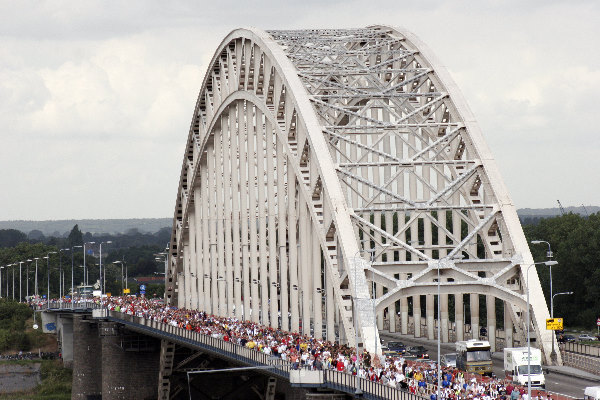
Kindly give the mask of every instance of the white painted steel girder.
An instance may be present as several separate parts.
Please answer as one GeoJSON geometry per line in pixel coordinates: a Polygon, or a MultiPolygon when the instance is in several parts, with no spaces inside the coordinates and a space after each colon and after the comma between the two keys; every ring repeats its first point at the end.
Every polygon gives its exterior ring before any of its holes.
{"type": "MultiPolygon", "coordinates": [[[[175,210],[167,293],[170,303],[250,320],[354,345],[356,333],[364,347],[376,352],[385,309],[394,319],[398,302],[406,325],[408,297],[427,295],[428,308],[437,292],[439,270],[443,308],[447,306],[447,295],[470,293],[501,299],[507,303],[507,316],[519,333],[523,331],[527,289],[523,272],[533,261],[513,204],[478,125],[453,80],[427,47],[409,32],[383,25],[364,28],[284,31],[234,30],[221,42],[209,66],[195,108],[185,152],[175,210]],[[353,330],[355,315],[358,320],[358,333],[353,330]]],[[[549,314],[536,273],[529,276],[533,326],[547,358],[553,336],[543,326],[549,314]]],[[[433,314],[427,314],[427,324],[432,325],[433,314]]]]}

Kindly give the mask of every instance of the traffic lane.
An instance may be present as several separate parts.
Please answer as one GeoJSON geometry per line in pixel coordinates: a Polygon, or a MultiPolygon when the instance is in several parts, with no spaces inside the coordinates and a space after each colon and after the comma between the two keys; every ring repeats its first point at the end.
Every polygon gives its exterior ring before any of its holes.
{"type": "MultiPolygon", "coordinates": [[[[546,375],[546,389],[550,391],[578,398],[582,398],[585,387],[598,384],[586,380],[571,376],[563,375],[555,372],[551,372],[546,375]]],[[[386,344],[388,341],[399,341],[410,346],[422,345],[427,349],[431,360],[437,362],[437,343],[425,340],[414,340],[410,338],[396,336],[384,333],[379,334],[386,344]]],[[[504,377],[504,369],[503,360],[493,357],[493,371],[497,377],[504,377]]],[[[455,344],[441,343],[441,354],[455,353],[455,344]]],[[[500,355],[502,358],[502,352],[495,352],[495,356],[500,355]]]]}

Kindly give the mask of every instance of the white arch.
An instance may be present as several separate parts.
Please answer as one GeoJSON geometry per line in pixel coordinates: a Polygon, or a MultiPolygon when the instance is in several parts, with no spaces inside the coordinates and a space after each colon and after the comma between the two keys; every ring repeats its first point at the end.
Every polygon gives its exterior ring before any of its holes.
{"type": "MultiPolygon", "coordinates": [[[[313,323],[315,335],[320,335],[321,311],[335,310],[335,317],[325,314],[328,336],[338,322],[341,340],[354,344],[353,313],[357,312],[360,339],[372,352],[379,338],[376,323],[383,325],[383,309],[394,309],[399,300],[403,320],[407,312],[405,299],[424,289],[433,305],[433,279],[422,264],[445,260],[467,280],[443,283],[442,295],[466,291],[501,298],[513,309],[524,309],[523,267],[533,262],[514,207],[475,119],[450,75],[424,44],[408,31],[384,26],[374,26],[362,29],[288,31],[234,30],[221,42],[209,66],[195,108],[183,162],[174,220],[168,293],[173,302],[176,287],[182,304],[226,311],[241,316],[242,300],[247,317],[249,296],[260,296],[263,319],[278,310],[286,312],[289,298],[292,326],[302,312],[305,333],[313,323]],[[264,176],[237,174],[237,156],[245,157],[246,144],[238,143],[251,119],[262,138],[274,136],[254,149],[254,132],[245,162],[270,167],[264,176]],[[259,209],[257,237],[244,241],[244,219],[227,219],[237,208],[248,210],[248,222],[259,209]],[[259,195],[249,194],[249,204],[235,204],[237,179],[256,182],[259,195]],[[265,221],[262,199],[278,209],[265,221]],[[223,222],[202,222],[202,216],[215,214],[223,222]],[[363,248],[374,251],[371,264],[365,263],[363,248]],[[252,270],[243,283],[235,271],[252,270]],[[209,208],[198,204],[191,213],[190,205],[202,202],[197,199],[208,199],[209,208]],[[463,256],[480,264],[455,262],[463,256]],[[242,248],[228,253],[237,242],[242,248]],[[210,183],[218,194],[212,197],[210,183]],[[289,241],[303,245],[295,249],[289,241]],[[210,269],[217,261],[218,271],[210,269]]],[[[548,313],[537,276],[530,276],[533,323],[548,358],[552,335],[542,328],[548,313]]],[[[518,326],[520,314],[513,311],[511,317],[518,326]]]]}

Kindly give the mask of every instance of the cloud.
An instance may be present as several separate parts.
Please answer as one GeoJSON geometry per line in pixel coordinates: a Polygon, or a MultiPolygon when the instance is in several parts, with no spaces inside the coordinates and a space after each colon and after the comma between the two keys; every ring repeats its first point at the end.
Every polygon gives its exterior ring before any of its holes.
{"type": "Polygon", "coordinates": [[[365,9],[363,1],[257,1],[242,3],[230,0],[224,2],[94,1],[0,1],[0,120],[1,132],[0,169],[12,172],[2,176],[0,199],[0,219],[143,217],[162,217],[173,212],[184,147],[198,91],[214,50],[229,31],[240,26],[283,29],[326,27],[359,27],[379,23],[405,26],[419,36],[448,67],[478,119],[518,207],[545,207],[554,205],[555,198],[568,198],[563,204],[593,204],[600,194],[579,171],[600,169],[598,157],[593,155],[600,137],[595,119],[600,90],[600,54],[594,39],[600,36],[598,1],[445,1],[384,1],[365,9]],[[568,190],[556,182],[568,182],[568,190]]]}

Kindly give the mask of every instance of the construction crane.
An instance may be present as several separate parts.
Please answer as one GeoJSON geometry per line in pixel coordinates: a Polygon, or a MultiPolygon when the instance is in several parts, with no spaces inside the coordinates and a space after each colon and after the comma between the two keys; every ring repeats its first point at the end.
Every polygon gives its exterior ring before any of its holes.
{"type": "Polygon", "coordinates": [[[557,200],[560,210],[562,216],[566,215],[565,214],[565,211],[560,201],[561,200],[557,200]]]}

